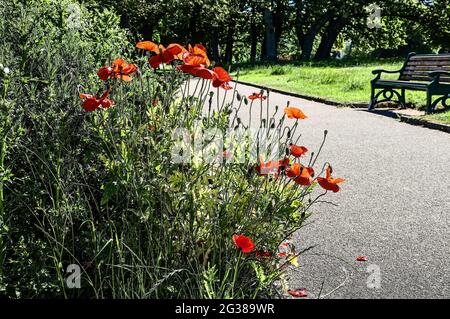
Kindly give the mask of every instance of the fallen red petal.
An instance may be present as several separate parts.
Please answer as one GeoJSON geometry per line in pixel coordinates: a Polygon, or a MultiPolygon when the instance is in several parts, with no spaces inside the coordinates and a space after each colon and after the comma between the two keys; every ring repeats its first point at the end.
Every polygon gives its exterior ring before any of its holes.
{"type": "Polygon", "coordinates": [[[356,259],[357,261],[364,262],[368,260],[368,258],[364,256],[358,256],[356,259]]]}
{"type": "Polygon", "coordinates": [[[293,290],[288,290],[288,293],[292,296],[298,298],[302,298],[307,297],[307,292],[306,288],[299,288],[301,289],[293,290]]]}

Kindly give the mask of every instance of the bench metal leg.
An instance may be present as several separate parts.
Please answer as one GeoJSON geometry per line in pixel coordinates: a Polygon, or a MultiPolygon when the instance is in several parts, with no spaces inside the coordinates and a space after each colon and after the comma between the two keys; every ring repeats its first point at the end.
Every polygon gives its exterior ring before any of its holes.
{"type": "Polygon", "coordinates": [[[400,92],[399,94],[398,89],[387,87],[383,87],[385,88],[378,88],[381,89],[377,92],[375,92],[375,88],[372,88],[371,100],[371,104],[369,106],[369,110],[373,110],[376,105],[380,103],[389,102],[391,101],[401,105],[401,107],[405,107],[404,96],[404,91],[400,92]]]}
{"type": "Polygon", "coordinates": [[[371,97],[368,109],[369,111],[373,110],[376,103],[375,98],[375,89],[373,85],[371,85],[371,97]]]}
{"type": "Polygon", "coordinates": [[[427,99],[426,110],[426,114],[428,114],[432,113],[432,96],[428,91],[427,93],[427,99]]]}
{"type": "Polygon", "coordinates": [[[405,89],[401,89],[401,92],[400,103],[402,107],[402,108],[406,108],[406,102],[405,89]]]}
{"type": "Polygon", "coordinates": [[[426,114],[429,114],[436,111],[436,106],[441,103],[443,107],[443,111],[450,109],[450,94],[445,94],[441,96],[440,96],[433,101],[433,95],[428,93],[427,94],[427,103],[426,114]]]}

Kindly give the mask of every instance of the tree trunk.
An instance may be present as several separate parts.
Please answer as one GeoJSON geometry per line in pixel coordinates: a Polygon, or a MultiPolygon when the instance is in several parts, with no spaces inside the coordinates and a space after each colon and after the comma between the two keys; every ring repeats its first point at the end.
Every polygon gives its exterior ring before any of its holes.
{"type": "Polygon", "coordinates": [[[189,29],[191,33],[191,43],[194,44],[201,42],[201,37],[198,32],[197,28],[200,18],[201,7],[199,5],[195,5],[192,11],[191,18],[190,16],[189,23],[189,29]]]}
{"type": "Polygon", "coordinates": [[[251,44],[250,51],[250,61],[251,63],[255,63],[256,59],[257,49],[258,32],[256,24],[254,14],[255,16],[255,10],[256,9],[252,8],[252,15],[250,25],[250,40],[251,44]]]}
{"type": "Polygon", "coordinates": [[[301,59],[305,60],[309,60],[311,57],[314,41],[316,37],[319,30],[319,28],[315,27],[317,28],[312,28],[299,40],[301,49],[301,59]]]}
{"type": "Polygon", "coordinates": [[[261,45],[260,59],[261,61],[266,60],[267,60],[266,49],[266,34],[264,34],[263,39],[261,45]]]}
{"type": "Polygon", "coordinates": [[[220,64],[221,63],[221,59],[219,41],[219,27],[217,26],[213,26],[212,34],[211,38],[212,58],[216,63],[216,64],[220,64]]]}
{"type": "Polygon", "coordinates": [[[265,32],[265,39],[264,44],[265,50],[265,54],[264,58],[268,60],[275,60],[277,59],[276,52],[276,44],[275,31],[273,21],[273,12],[269,9],[266,8],[264,12],[265,32]]]}
{"type": "Polygon", "coordinates": [[[318,33],[326,22],[326,14],[322,17],[318,19],[305,31],[305,21],[307,20],[308,14],[303,12],[304,8],[302,6],[300,2],[298,2],[297,5],[295,23],[295,29],[297,37],[298,43],[301,49],[301,60],[310,60],[315,39],[318,33]]]}
{"type": "Polygon", "coordinates": [[[273,23],[275,31],[275,55],[277,58],[278,54],[278,48],[281,38],[283,31],[284,31],[283,26],[285,20],[286,12],[285,2],[282,0],[277,0],[276,10],[273,14],[273,23]]]}
{"type": "Polygon", "coordinates": [[[230,24],[230,25],[228,28],[226,40],[225,57],[224,62],[229,64],[232,63],[232,56],[233,52],[234,38],[235,26],[234,24],[230,24]]]}
{"type": "Polygon", "coordinates": [[[153,34],[153,26],[152,22],[149,22],[144,28],[141,33],[142,33],[144,41],[145,40],[152,40],[153,34]]]}
{"type": "Polygon", "coordinates": [[[339,34],[345,26],[346,21],[341,18],[335,18],[330,21],[322,36],[320,44],[317,51],[315,55],[315,60],[324,60],[330,58],[331,53],[333,46],[337,39],[339,34]]]}

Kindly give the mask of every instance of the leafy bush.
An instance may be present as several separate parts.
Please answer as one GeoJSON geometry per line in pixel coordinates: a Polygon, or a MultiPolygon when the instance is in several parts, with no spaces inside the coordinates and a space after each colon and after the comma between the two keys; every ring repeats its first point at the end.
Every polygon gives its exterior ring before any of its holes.
{"type": "MultiPolygon", "coordinates": [[[[229,89],[226,70],[188,64],[189,55],[203,54],[200,47],[184,56],[185,64],[169,60],[165,68],[151,68],[143,55],[136,59],[139,70],[119,59],[99,70],[97,78],[95,70],[118,55],[135,56],[127,48],[125,33],[117,27],[117,19],[111,11],[84,13],[76,29],[65,27],[66,8],[75,2],[34,0],[26,6],[16,1],[14,7],[1,9],[14,12],[17,23],[2,22],[0,34],[7,45],[2,47],[1,62],[11,66],[11,73],[1,75],[1,151],[0,218],[2,235],[0,245],[0,289],[9,297],[167,298],[239,298],[270,297],[280,292],[273,287],[287,265],[294,264],[299,253],[286,240],[303,225],[315,200],[309,197],[315,182],[312,166],[319,155],[311,156],[307,166],[300,165],[300,158],[308,150],[291,146],[300,119],[306,117],[296,108],[286,108],[284,116],[277,116],[261,92],[246,98],[233,89],[231,101],[219,95],[219,90],[229,89]],[[252,122],[250,117],[247,123],[240,117],[245,108],[260,108],[257,130],[259,139],[255,146],[247,135],[227,139],[225,145],[210,142],[230,131],[248,130],[252,122]],[[66,282],[68,265],[81,266],[81,289],[68,289],[66,282]],[[190,141],[199,134],[203,136],[201,145],[190,141]],[[182,127],[181,143],[173,134],[182,127]],[[33,32],[30,21],[41,21],[33,32]],[[179,70],[201,77],[194,80],[179,70]],[[90,24],[98,21],[97,32],[90,24]],[[176,161],[177,156],[188,160],[176,161]],[[211,78],[216,89],[211,89],[211,78]]],[[[323,188],[334,191],[341,180],[333,180],[328,169],[326,178],[316,178],[323,188]]],[[[156,45],[150,63],[167,58],[156,45]]]]}
{"type": "MultiPolygon", "coordinates": [[[[49,275],[49,269],[36,261],[48,259],[50,245],[39,238],[43,233],[37,231],[34,218],[30,217],[30,211],[45,214],[44,194],[54,192],[54,185],[61,183],[57,176],[52,176],[53,169],[62,167],[63,163],[53,162],[66,143],[76,143],[81,136],[72,136],[72,131],[76,133],[82,112],[77,112],[79,102],[77,96],[78,86],[98,83],[97,77],[88,77],[92,69],[103,63],[98,59],[117,55],[128,47],[126,32],[119,27],[119,18],[110,11],[88,11],[73,1],[33,0],[29,1],[9,1],[0,3],[0,15],[9,18],[0,20],[0,63],[10,70],[9,74],[0,74],[0,136],[2,145],[1,154],[0,221],[2,232],[0,267],[7,272],[8,295],[26,296],[45,295],[46,290],[55,290],[57,285],[53,274],[49,275]],[[52,188],[46,190],[39,180],[48,177],[52,188]],[[13,191],[20,191],[20,198],[14,195],[13,191]],[[33,176],[39,170],[43,175],[33,176]],[[26,201],[15,207],[22,199],[26,201]]],[[[0,286],[5,289],[4,281],[0,286]]],[[[57,200],[54,205],[59,205],[57,200]]]]}

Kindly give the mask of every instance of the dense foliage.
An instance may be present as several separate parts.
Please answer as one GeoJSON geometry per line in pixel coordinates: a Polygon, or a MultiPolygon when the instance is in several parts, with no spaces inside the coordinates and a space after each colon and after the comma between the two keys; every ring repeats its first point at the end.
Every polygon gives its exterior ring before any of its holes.
{"type": "Polygon", "coordinates": [[[433,50],[450,49],[450,35],[448,27],[448,17],[450,13],[450,2],[446,0],[254,0],[198,0],[181,2],[172,0],[143,1],[127,0],[112,0],[97,2],[93,0],[84,0],[92,6],[110,6],[116,8],[122,18],[123,25],[132,30],[136,37],[147,39],[159,39],[163,44],[173,40],[182,43],[203,43],[211,50],[213,61],[229,64],[233,62],[280,59],[313,58],[320,60],[328,58],[337,52],[353,55],[366,55],[372,52],[377,56],[404,56],[405,52],[416,51],[424,53],[433,50]],[[375,18],[379,12],[381,19],[375,18]]]}

